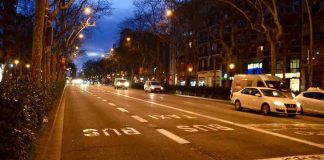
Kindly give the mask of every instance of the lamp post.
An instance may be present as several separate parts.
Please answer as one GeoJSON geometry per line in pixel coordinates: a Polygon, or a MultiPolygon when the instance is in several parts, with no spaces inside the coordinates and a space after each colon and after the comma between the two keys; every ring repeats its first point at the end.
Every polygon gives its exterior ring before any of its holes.
{"type": "Polygon", "coordinates": [[[80,33],[78,37],[81,39],[85,38],[84,37],[84,34],[81,33],[81,35],[80,33]]]}
{"type": "Polygon", "coordinates": [[[188,68],[189,75],[188,80],[188,85],[191,86],[190,82],[191,74],[192,70],[193,72],[193,68],[194,67],[190,66],[188,68]]]}
{"type": "Polygon", "coordinates": [[[229,75],[229,79],[232,80],[231,74],[232,76],[232,71],[235,67],[235,64],[231,63],[232,64],[229,64],[230,71],[229,75]]]}

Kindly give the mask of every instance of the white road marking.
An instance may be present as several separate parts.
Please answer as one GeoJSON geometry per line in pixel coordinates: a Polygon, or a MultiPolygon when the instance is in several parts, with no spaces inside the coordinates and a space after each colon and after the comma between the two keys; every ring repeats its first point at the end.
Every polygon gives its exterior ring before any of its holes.
{"type": "Polygon", "coordinates": [[[103,102],[106,102],[108,100],[102,99],[103,102]]]}
{"type": "Polygon", "coordinates": [[[116,106],[116,105],[112,103],[107,103],[111,106],[116,106]]]}
{"type": "Polygon", "coordinates": [[[144,123],[148,122],[148,121],[138,116],[134,115],[135,116],[130,116],[140,122],[144,123]]]}
{"type": "Polygon", "coordinates": [[[282,157],[274,158],[264,159],[260,159],[263,160],[324,160],[324,154],[319,154],[315,155],[300,155],[296,156],[282,157]]]}
{"type": "Polygon", "coordinates": [[[182,144],[186,144],[190,143],[190,142],[170,132],[164,129],[156,129],[158,132],[173,140],[178,143],[182,144]]]}
{"type": "Polygon", "coordinates": [[[162,104],[137,98],[125,95],[118,93],[107,91],[109,93],[122,96],[139,101],[144,102],[162,107],[178,111],[194,115],[217,121],[221,122],[235,126],[246,129],[251,130],[265,134],[266,134],[278,137],[305,144],[317,147],[323,149],[324,149],[324,145],[322,144],[317,143],[289,136],[273,132],[262,129],[257,128],[253,127],[243,124],[236,123],[228,120],[223,119],[210,116],[183,109],[181,109],[174,107],[162,104]]]}
{"type": "Polygon", "coordinates": [[[127,112],[129,111],[123,108],[116,108],[119,110],[123,112],[127,112]]]}
{"type": "Polygon", "coordinates": [[[101,99],[101,97],[98,97],[96,98],[101,99]]]}

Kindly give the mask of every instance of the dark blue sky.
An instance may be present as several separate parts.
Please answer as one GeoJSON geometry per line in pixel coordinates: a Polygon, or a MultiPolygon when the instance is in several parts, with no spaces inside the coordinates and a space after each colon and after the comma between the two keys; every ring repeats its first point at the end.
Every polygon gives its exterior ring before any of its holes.
{"type": "Polygon", "coordinates": [[[97,21],[96,25],[97,25],[93,30],[93,31],[90,37],[85,36],[85,41],[82,47],[82,48],[86,50],[86,54],[82,57],[76,58],[75,63],[79,69],[81,69],[83,63],[90,59],[96,59],[101,58],[101,55],[105,53],[111,49],[114,43],[118,42],[119,36],[119,31],[120,29],[118,28],[121,21],[128,17],[132,16],[133,12],[133,5],[132,0],[111,0],[112,4],[113,12],[112,10],[112,15],[106,16],[97,21]]]}

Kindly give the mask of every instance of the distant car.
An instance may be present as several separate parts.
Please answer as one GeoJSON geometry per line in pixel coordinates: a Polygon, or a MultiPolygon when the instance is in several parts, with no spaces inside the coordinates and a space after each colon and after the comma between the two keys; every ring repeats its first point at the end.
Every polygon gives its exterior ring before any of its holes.
{"type": "Polygon", "coordinates": [[[301,104],[302,110],[304,112],[310,113],[314,113],[324,115],[324,90],[319,88],[312,88],[314,87],[310,88],[306,91],[300,93],[295,99],[295,100],[301,104]]]}
{"type": "Polygon", "coordinates": [[[120,78],[116,78],[114,82],[114,88],[117,89],[121,89],[119,88],[124,89],[129,89],[127,88],[131,85],[130,84],[126,79],[120,78]]]}
{"type": "Polygon", "coordinates": [[[271,115],[269,114],[273,113],[285,114],[291,117],[295,117],[296,115],[301,113],[301,108],[300,104],[295,102],[294,100],[287,97],[282,93],[279,91],[275,89],[260,87],[248,87],[234,93],[231,102],[235,105],[235,109],[238,110],[242,110],[242,108],[246,108],[256,110],[260,110],[262,114],[267,115],[271,115]]]}
{"type": "Polygon", "coordinates": [[[146,81],[144,85],[144,91],[147,92],[162,92],[164,88],[163,88],[159,82],[155,81],[146,81]]]}

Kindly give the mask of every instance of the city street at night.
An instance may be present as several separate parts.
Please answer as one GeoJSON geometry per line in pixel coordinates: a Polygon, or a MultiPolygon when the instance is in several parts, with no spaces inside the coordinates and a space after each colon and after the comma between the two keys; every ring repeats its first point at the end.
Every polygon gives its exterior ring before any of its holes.
{"type": "Polygon", "coordinates": [[[61,159],[65,160],[80,159],[118,159],[122,160],[145,159],[199,159],[203,160],[210,159],[264,159],[289,157],[293,159],[304,158],[323,159],[324,147],[324,124],[322,118],[300,115],[293,118],[280,115],[265,116],[253,111],[235,111],[234,106],[227,101],[209,100],[156,93],[147,93],[142,90],[117,90],[110,86],[93,86],[67,85],[63,94],[49,141],[45,155],[50,159],[49,155],[56,157],[61,155],[61,159]]]}

